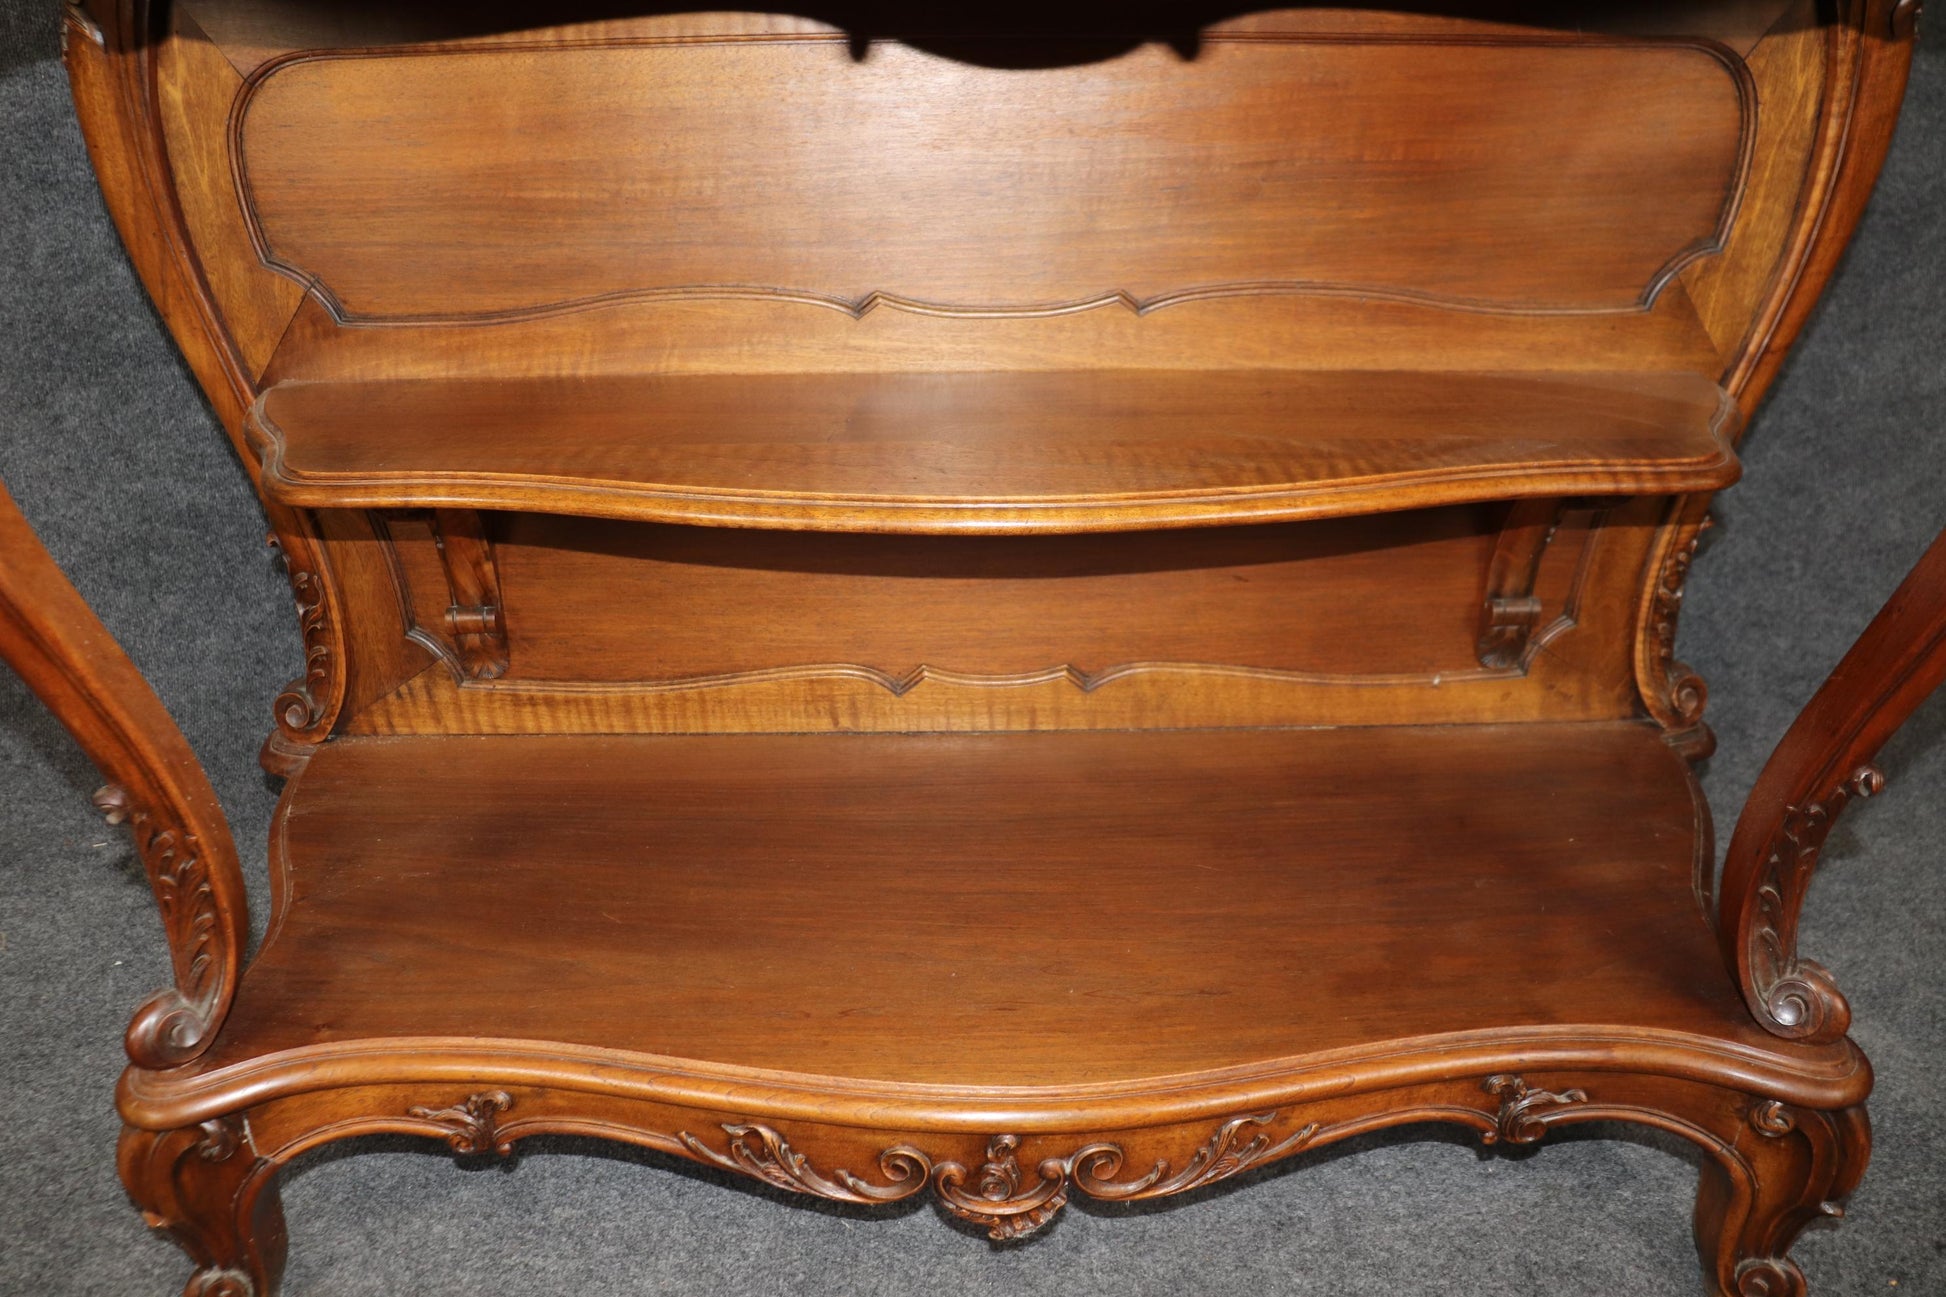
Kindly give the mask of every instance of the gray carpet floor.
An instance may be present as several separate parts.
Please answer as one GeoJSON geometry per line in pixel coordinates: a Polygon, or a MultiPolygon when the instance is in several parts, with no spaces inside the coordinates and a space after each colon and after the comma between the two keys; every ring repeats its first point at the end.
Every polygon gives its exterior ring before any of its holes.
{"type": "MultiPolygon", "coordinates": [[[[1080,1204],[1038,1239],[1003,1247],[945,1225],[929,1205],[870,1212],[820,1208],[658,1156],[566,1141],[538,1142],[511,1164],[462,1168],[430,1142],[365,1140],[307,1157],[286,1178],[293,1294],[810,1293],[1317,1294],[1691,1294],[1701,1289],[1687,1227],[1697,1167],[1683,1148],[1623,1131],[1562,1134],[1528,1155],[1486,1155],[1468,1137],[1415,1128],[1308,1155],[1162,1206],[1120,1210],[1080,1204]]],[[[298,673],[295,623],[247,483],[135,281],[97,197],[57,60],[54,0],[0,6],[0,473],[81,589],[153,680],[209,767],[257,885],[274,792],[253,761],[277,686],[298,673]]],[[[1900,139],[1849,262],[1747,445],[1749,476],[1727,496],[1692,581],[1679,650],[1710,679],[1721,748],[1704,779],[1726,831],[1769,746],[1946,519],[1946,43],[1922,47],[1900,139]]],[[[126,1015],[165,978],[159,926],[132,851],[89,810],[94,773],[16,679],[0,667],[0,1293],[153,1295],[174,1291],[189,1267],[170,1244],[148,1235],[116,1184],[112,1095],[126,1015]]],[[[1796,1253],[1821,1294],[1946,1294],[1946,700],[1935,700],[1888,751],[1889,793],[1844,820],[1815,888],[1805,945],[1837,971],[1856,1008],[1856,1035],[1878,1065],[1875,1160],[1846,1222],[1809,1234],[1796,1253]]]]}

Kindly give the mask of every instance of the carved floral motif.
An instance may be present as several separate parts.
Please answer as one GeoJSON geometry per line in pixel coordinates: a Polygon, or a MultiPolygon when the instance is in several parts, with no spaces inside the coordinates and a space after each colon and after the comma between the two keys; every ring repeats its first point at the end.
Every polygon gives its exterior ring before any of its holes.
{"type": "Polygon", "coordinates": [[[1820,1037],[1842,1029],[1850,1014],[1828,971],[1814,962],[1796,956],[1797,915],[1823,846],[1836,819],[1851,799],[1874,796],[1884,788],[1884,775],[1872,765],[1859,765],[1820,799],[1787,807],[1769,849],[1757,884],[1758,911],[1744,952],[1749,972],[1748,984],[1756,989],[1770,1030],[1792,1038],[1820,1037]]]}
{"type": "Polygon", "coordinates": [[[492,1152],[504,1157],[511,1153],[511,1140],[499,1137],[498,1118],[513,1106],[513,1098],[502,1090],[472,1094],[461,1104],[441,1109],[419,1106],[408,1109],[408,1116],[446,1127],[445,1140],[456,1154],[471,1155],[492,1152]]]}
{"type": "Polygon", "coordinates": [[[1536,1142],[1545,1134],[1548,1120],[1546,1111],[1588,1101],[1588,1095],[1580,1089],[1571,1089],[1558,1093],[1532,1088],[1519,1076],[1503,1074],[1488,1078],[1482,1085],[1483,1090],[1500,1097],[1500,1105],[1493,1128],[1483,1133],[1482,1142],[1524,1145],[1536,1142]]]}

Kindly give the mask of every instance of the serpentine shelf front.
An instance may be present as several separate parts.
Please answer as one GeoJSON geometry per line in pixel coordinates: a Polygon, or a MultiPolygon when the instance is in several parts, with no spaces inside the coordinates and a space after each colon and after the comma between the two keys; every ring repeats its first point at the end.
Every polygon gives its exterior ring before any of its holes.
{"type": "Polygon", "coordinates": [[[1003,1112],[1022,1128],[1139,1115],[1144,1122],[1196,1118],[1218,1108],[1503,1065],[1631,1066],[1714,1081],[1754,1078],[1819,1104],[1851,1102],[1870,1080],[1849,1044],[1810,1048],[1771,1037],[1745,1010],[1693,891],[1708,848],[1689,771],[1651,725],[1622,722],[1355,729],[1000,734],[342,738],[321,748],[287,790],[273,839],[277,902],[270,932],[209,1055],[179,1074],[130,1074],[123,1109],[134,1122],[179,1122],[247,1095],[252,1102],[361,1077],[380,1085],[452,1075],[656,1095],[743,1111],[966,1127],[1003,1112]]]}
{"type": "Polygon", "coordinates": [[[251,414],[251,435],[263,452],[265,489],[279,503],[318,508],[472,508],[562,513],[635,520],[807,530],[969,534],[1104,531],[1340,516],[1494,499],[1714,491],[1738,478],[1736,408],[1713,382],[1693,374],[1202,371],[1134,371],[683,375],[544,380],[424,380],[281,383],[266,391],[251,414]]]}

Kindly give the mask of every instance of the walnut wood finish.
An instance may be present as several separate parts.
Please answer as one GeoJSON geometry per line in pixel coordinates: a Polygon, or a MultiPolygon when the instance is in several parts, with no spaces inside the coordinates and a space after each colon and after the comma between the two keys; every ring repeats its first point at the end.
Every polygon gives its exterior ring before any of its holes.
{"type": "Polygon", "coordinates": [[[1630,1120],[1690,1139],[1706,1157],[1695,1228],[1710,1283],[1725,1297],[1802,1297],[1791,1240],[1854,1187],[1869,1155],[1868,1070],[1826,976],[1795,954],[1796,915],[1823,830],[1876,747],[1943,672],[1939,546],[1781,746],[1737,829],[1718,916],[1707,915],[1710,816],[1684,761],[1709,751],[1705,685],[1674,653],[1685,575],[1740,435],[1843,249],[1888,144],[1910,54],[1911,0],[1715,0],[1675,7],[1593,2],[1246,11],[1230,5],[822,5],[795,14],[663,12],[659,6],[95,0],[69,10],[67,61],[90,153],[131,258],[259,488],[292,577],[307,670],[282,693],[264,763],[290,779],[276,819],[271,935],[239,978],[243,899],[228,838],[179,738],[8,506],[0,515],[0,644],[120,786],[162,901],[179,983],[138,1017],[120,1090],[123,1183],[196,1261],[190,1294],[270,1297],[284,1258],[277,1171],[310,1147],[365,1131],[422,1134],[477,1156],[547,1131],[621,1139],[843,1203],[919,1195],[1002,1239],[1030,1234],[1078,1194],[1116,1202],[1175,1193],[1366,1130],[1439,1119],[1515,1146],[1582,1120],[1630,1120]]]}
{"type": "Polygon", "coordinates": [[[311,507],[460,506],[544,511],[647,521],[854,531],[941,532],[1068,531],[1338,516],[1482,499],[1714,490],[1735,481],[1736,406],[1709,381],[1685,375],[1538,376],[1364,373],[1090,371],[1086,373],[686,377],[502,383],[484,381],[278,384],[262,397],[248,425],[265,443],[263,484],[274,500],[311,507]]]}
{"type": "Polygon", "coordinates": [[[137,1067],[170,1068],[193,1060],[210,1047],[235,997],[248,930],[244,886],[229,828],[203,770],[154,692],[59,569],[4,488],[0,488],[0,654],[60,719],[108,783],[93,798],[112,824],[127,824],[160,909],[175,983],[143,1004],[126,1033],[127,1054],[137,1067]]]}
{"type": "Polygon", "coordinates": [[[1726,857],[1720,912],[1721,940],[1752,1014],[1779,1036],[1819,1042],[1842,1039],[1850,1023],[1850,1009],[1826,968],[1797,954],[1798,918],[1821,850],[1834,821],[1852,799],[1872,796],[1883,790],[1884,776],[1872,763],[1878,749],[1946,678],[1946,532],[1942,532],[1786,733],[1761,774],[1739,820],[1726,857]]]}

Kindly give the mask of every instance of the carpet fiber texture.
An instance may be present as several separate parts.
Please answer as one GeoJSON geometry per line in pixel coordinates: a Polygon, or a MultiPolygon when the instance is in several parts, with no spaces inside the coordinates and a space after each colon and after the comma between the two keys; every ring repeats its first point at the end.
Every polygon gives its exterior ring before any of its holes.
{"type": "MultiPolygon", "coordinates": [[[[1167,1204],[1121,1210],[1082,1202],[1036,1240],[1003,1247],[945,1224],[927,1204],[871,1212],[822,1207],[655,1155],[562,1140],[532,1143],[512,1164],[458,1168],[433,1142],[362,1140],[305,1158],[284,1181],[293,1248],[287,1290],[308,1297],[390,1294],[1133,1294],[1691,1294],[1701,1290],[1687,1225],[1698,1166],[1681,1146],[1620,1130],[1567,1132],[1526,1155],[1487,1155],[1460,1133],[1414,1128],[1300,1157],[1167,1204]]],[[[253,761],[276,689],[299,672],[294,617],[248,484],[128,267],[92,181],[57,59],[54,0],[0,7],[0,477],[173,710],[212,773],[258,888],[274,791],[253,761]]],[[[1726,496],[1691,583],[1679,651],[1709,679],[1721,747],[1704,780],[1726,832],[1769,747],[1946,518],[1946,43],[1922,44],[1905,120],[1879,191],[1844,270],[1747,444],[1749,476],[1726,496]]],[[[89,810],[95,774],[16,678],[0,667],[0,1088],[8,1146],[0,1161],[0,1293],[137,1295],[173,1292],[189,1268],[171,1244],[148,1235],[115,1181],[113,1092],[126,1016],[166,975],[152,901],[126,841],[89,810]]],[[[1946,703],[1935,700],[1890,748],[1888,795],[1844,819],[1814,890],[1804,946],[1836,970],[1856,1009],[1856,1035],[1878,1066],[1875,1160],[1843,1226],[1814,1229],[1795,1252],[1821,1294],[1946,1294],[1946,703]]]]}

